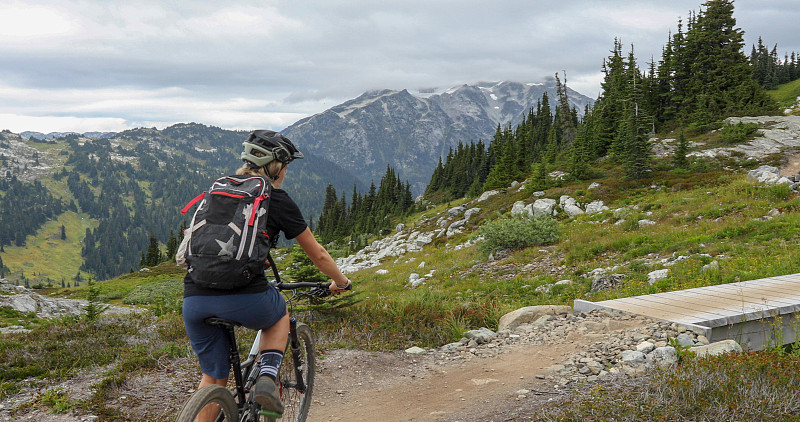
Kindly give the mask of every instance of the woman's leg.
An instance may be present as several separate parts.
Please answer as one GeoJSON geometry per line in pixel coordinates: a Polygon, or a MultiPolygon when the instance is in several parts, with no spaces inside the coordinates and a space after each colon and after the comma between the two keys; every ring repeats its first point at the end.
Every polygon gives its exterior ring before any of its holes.
{"type": "Polygon", "coordinates": [[[278,350],[282,351],[285,349],[288,339],[290,318],[287,312],[283,317],[270,327],[266,329],[261,329],[260,346],[260,350],[278,350]]]}

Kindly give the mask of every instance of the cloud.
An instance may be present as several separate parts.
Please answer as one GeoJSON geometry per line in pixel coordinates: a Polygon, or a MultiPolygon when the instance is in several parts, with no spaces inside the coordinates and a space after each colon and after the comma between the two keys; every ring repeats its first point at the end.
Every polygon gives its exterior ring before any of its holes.
{"type": "MultiPolygon", "coordinates": [[[[658,56],[670,30],[676,28],[678,17],[700,8],[700,0],[649,2],[570,0],[517,1],[439,0],[316,2],[281,0],[241,0],[224,3],[200,0],[190,2],[123,0],[71,0],[60,2],[31,0],[0,4],[0,82],[2,125],[18,127],[22,121],[42,124],[48,116],[76,118],[56,120],[65,125],[82,123],[61,130],[97,130],[91,124],[119,125],[120,129],[147,122],[167,123],[193,121],[233,128],[266,127],[279,130],[301,117],[316,113],[371,89],[442,88],[484,80],[541,81],[564,69],[571,87],[593,97],[599,92],[602,62],[612,48],[614,38],[621,38],[626,52],[633,43],[641,65],[658,56]]],[[[735,13],[750,45],[759,33],[769,45],[778,43],[780,49],[800,51],[795,34],[800,6],[794,0],[737,2],[735,13]]]]}

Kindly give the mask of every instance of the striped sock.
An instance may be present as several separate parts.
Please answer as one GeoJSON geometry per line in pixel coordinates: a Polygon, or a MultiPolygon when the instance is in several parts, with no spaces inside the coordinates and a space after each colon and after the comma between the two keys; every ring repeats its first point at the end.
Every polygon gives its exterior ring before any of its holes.
{"type": "Polygon", "coordinates": [[[283,357],[283,353],[281,351],[273,350],[262,350],[259,360],[260,364],[260,375],[265,375],[269,377],[273,380],[277,380],[277,375],[280,369],[283,357]]]}

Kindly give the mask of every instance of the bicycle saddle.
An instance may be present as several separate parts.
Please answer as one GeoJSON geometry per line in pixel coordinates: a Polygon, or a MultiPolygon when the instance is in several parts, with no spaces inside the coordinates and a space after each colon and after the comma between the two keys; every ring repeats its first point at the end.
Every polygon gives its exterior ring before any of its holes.
{"type": "Polygon", "coordinates": [[[236,326],[241,326],[241,324],[235,321],[217,317],[209,317],[204,320],[205,323],[210,325],[219,326],[226,328],[232,328],[236,326]]]}

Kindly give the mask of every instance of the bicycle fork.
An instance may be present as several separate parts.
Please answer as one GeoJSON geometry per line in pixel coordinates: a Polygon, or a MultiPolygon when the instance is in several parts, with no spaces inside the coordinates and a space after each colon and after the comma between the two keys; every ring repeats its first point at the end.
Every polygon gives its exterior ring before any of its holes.
{"type": "Polygon", "coordinates": [[[301,356],[301,345],[298,339],[297,332],[297,321],[295,317],[291,315],[290,322],[290,334],[289,332],[290,345],[294,367],[296,382],[296,388],[299,392],[304,394],[306,391],[306,387],[302,372],[303,362],[301,356]]]}

